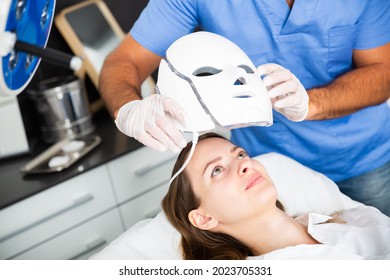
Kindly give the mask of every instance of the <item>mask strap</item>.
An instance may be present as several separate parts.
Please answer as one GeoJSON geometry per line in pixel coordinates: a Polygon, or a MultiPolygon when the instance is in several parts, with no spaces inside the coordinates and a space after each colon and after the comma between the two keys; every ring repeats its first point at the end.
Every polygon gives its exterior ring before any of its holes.
{"type": "Polygon", "coordinates": [[[189,154],[186,160],[182,166],[172,177],[169,182],[169,187],[171,184],[174,180],[185,168],[188,164],[193,155],[195,148],[196,144],[197,145],[199,137],[199,133],[195,131],[193,131],[192,134],[193,138],[192,139],[192,146],[190,150],[189,154]]]}

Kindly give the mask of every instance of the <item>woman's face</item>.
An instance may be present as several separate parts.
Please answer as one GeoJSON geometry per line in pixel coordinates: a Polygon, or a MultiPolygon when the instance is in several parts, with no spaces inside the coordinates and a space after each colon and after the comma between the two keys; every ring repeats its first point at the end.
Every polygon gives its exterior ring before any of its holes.
{"type": "Polygon", "coordinates": [[[249,158],[245,151],[242,148],[235,146],[229,141],[219,138],[209,138],[199,142],[195,149],[194,154],[186,169],[195,193],[200,199],[201,203],[200,207],[209,215],[214,217],[221,223],[227,224],[230,223],[241,222],[245,219],[249,219],[253,216],[257,216],[262,213],[266,213],[267,209],[274,208],[277,197],[276,190],[272,181],[262,164],[255,160],[249,158]]]}

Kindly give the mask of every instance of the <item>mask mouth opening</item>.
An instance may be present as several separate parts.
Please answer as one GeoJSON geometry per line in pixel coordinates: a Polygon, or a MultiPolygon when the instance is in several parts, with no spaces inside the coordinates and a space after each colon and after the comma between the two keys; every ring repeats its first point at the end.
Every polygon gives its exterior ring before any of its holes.
{"type": "Polygon", "coordinates": [[[236,94],[231,97],[234,98],[245,98],[243,99],[248,98],[253,98],[254,96],[252,94],[248,93],[238,93],[240,94],[236,94]]]}

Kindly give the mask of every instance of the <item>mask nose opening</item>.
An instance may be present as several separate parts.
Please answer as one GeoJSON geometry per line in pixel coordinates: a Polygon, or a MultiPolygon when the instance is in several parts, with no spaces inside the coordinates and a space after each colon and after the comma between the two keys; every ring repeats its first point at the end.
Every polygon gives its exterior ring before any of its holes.
{"type": "MultiPolygon", "coordinates": [[[[251,98],[255,96],[252,93],[241,90],[241,92],[237,92],[232,95],[232,98],[251,98]]],[[[234,82],[234,86],[242,86],[247,85],[247,82],[245,78],[244,77],[240,77],[234,82]]]]}
{"type": "MultiPolygon", "coordinates": [[[[234,86],[241,86],[250,85],[250,82],[246,79],[248,74],[253,74],[255,73],[253,69],[250,66],[246,65],[239,65],[236,67],[241,68],[241,72],[243,70],[246,72],[240,75],[243,75],[235,80],[237,81],[234,82],[234,86]]],[[[254,96],[254,94],[250,92],[238,92],[240,93],[236,93],[231,97],[234,98],[253,98],[254,96]]]]}
{"type": "MultiPolygon", "coordinates": [[[[236,98],[252,98],[253,96],[253,95],[248,93],[242,92],[238,93],[236,93],[231,97],[236,98]]],[[[246,79],[244,77],[240,77],[242,78],[238,78],[234,83],[234,86],[239,86],[246,85],[246,79]]]]}
{"type": "Polygon", "coordinates": [[[246,85],[247,83],[245,78],[243,77],[241,77],[237,79],[234,83],[234,85],[246,85]]]}

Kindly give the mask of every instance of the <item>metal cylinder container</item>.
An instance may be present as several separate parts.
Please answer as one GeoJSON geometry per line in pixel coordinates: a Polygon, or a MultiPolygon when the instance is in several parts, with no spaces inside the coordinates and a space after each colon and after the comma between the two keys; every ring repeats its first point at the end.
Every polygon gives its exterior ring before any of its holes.
{"type": "Polygon", "coordinates": [[[89,105],[85,89],[82,83],[77,77],[71,75],[69,76],[52,78],[39,82],[36,89],[28,91],[37,109],[41,123],[42,138],[47,143],[54,143],[60,140],[67,138],[71,139],[89,134],[94,131],[95,128],[92,122],[92,117],[89,109],[89,105]]]}

